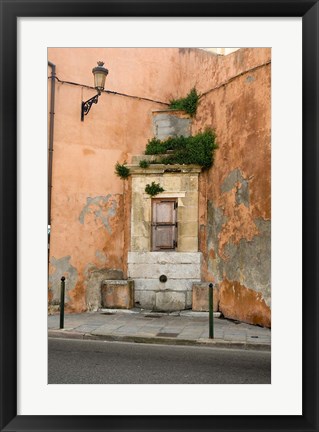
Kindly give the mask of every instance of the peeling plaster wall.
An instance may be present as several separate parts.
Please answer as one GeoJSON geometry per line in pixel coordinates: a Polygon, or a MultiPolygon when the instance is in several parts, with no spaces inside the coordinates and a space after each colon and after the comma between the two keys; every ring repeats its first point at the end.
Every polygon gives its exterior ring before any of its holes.
{"type": "MultiPolygon", "coordinates": [[[[67,309],[74,311],[93,310],[99,307],[101,283],[111,271],[121,272],[123,278],[127,278],[127,254],[130,247],[130,199],[131,179],[124,182],[113,173],[116,162],[130,161],[133,155],[142,153],[148,140],[153,137],[153,112],[168,107],[164,104],[103,93],[84,120],[80,121],[81,103],[96,94],[96,90],[56,82],[54,146],[50,256],[49,303],[54,304],[58,303],[61,276],[66,275],[67,309]]],[[[178,49],[76,48],[49,48],[48,59],[56,65],[56,74],[59,79],[83,84],[89,86],[93,85],[92,69],[98,60],[104,60],[109,72],[106,84],[106,89],[166,102],[177,96],[182,73],[180,66],[180,55],[178,49]]]]}
{"type": "Polygon", "coordinates": [[[78,278],[78,273],[75,267],[70,264],[70,256],[66,256],[59,259],[54,258],[56,257],[51,257],[51,273],[49,276],[49,300],[52,305],[56,305],[60,303],[60,297],[61,277],[64,276],[66,277],[67,281],[65,293],[65,300],[67,305],[74,296],[78,278]]]}
{"type": "MultiPolygon", "coordinates": [[[[198,112],[193,124],[193,134],[209,125],[215,129],[219,148],[216,152],[214,166],[205,175],[205,181],[200,181],[200,245],[204,256],[202,273],[204,281],[212,280],[219,285],[221,299],[219,309],[226,317],[264,326],[270,327],[271,275],[271,187],[270,108],[270,49],[243,49],[219,60],[224,68],[217,67],[213,73],[215,78],[220,77],[221,83],[226,82],[230,74],[237,77],[224,85],[218,87],[201,100],[198,112]],[[255,68],[246,73],[249,68],[255,68]]],[[[198,86],[199,93],[207,87],[207,83],[198,86]]]]}
{"type": "Polygon", "coordinates": [[[123,217],[124,213],[123,202],[123,196],[119,194],[110,194],[87,197],[77,196],[70,201],[70,197],[63,197],[68,201],[61,207],[69,212],[61,212],[56,219],[52,219],[51,238],[51,254],[56,250],[61,250],[61,254],[70,253],[66,257],[58,258],[51,255],[50,261],[50,273],[49,286],[52,293],[49,297],[50,302],[56,302],[59,297],[60,279],[63,274],[66,278],[66,290],[71,292],[66,298],[66,303],[69,310],[73,311],[96,310],[100,305],[100,286],[103,280],[107,278],[107,274],[110,270],[123,272],[123,217]],[[60,222],[59,226],[55,225],[56,220],[60,222]]]}
{"type": "Polygon", "coordinates": [[[262,294],[266,304],[270,306],[270,236],[270,221],[265,221],[261,219],[255,221],[259,233],[250,240],[243,238],[236,243],[231,241],[227,242],[222,255],[219,251],[219,247],[222,237],[222,228],[227,225],[227,219],[220,209],[214,207],[210,200],[208,203],[208,223],[207,242],[209,253],[208,260],[208,270],[213,276],[216,283],[220,283],[227,279],[238,282],[245,287],[250,288],[262,294]]]}
{"type": "MultiPolygon", "coordinates": [[[[221,297],[220,308],[225,316],[262,325],[270,325],[270,200],[270,95],[271,49],[241,49],[226,56],[218,56],[200,49],[188,48],[151,49],[103,48],[50,48],[48,58],[57,65],[56,73],[60,79],[93,85],[91,70],[98,60],[104,60],[109,72],[106,87],[111,90],[167,102],[173,98],[184,97],[194,85],[200,94],[210,90],[200,101],[197,114],[192,120],[192,135],[208,126],[215,129],[219,148],[216,152],[214,167],[199,176],[199,243],[202,256],[202,281],[213,281],[219,284],[221,297]],[[260,312],[255,315],[247,310],[248,303],[250,310],[256,309],[260,312]],[[229,292],[235,290],[236,296],[230,297],[229,292]]],[[[80,121],[81,100],[86,100],[95,94],[95,90],[56,83],[56,95],[50,260],[49,300],[56,303],[62,274],[67,276],[67,305],[70,310],[78,311],[97,308],[100,301],[100,285],[108,271],[118,271],[127,276],[127,256],[130,246],[130,201],[131,179],[125,182],[114,175],[115,162],[130,161],[133,155],[144,153],[147,140],[153,137],[152,111],[165,109],[165,105],[103,93],[84,121],[80,121]]]]}

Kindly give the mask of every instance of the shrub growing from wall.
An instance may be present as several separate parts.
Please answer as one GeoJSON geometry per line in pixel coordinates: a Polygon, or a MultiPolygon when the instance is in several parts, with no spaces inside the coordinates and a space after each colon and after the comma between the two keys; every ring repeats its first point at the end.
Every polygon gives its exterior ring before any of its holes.
{"type": "Polygon", "coordinates": [[[206,129],[205,131],[193,136],[186,137],[182,136],[169,138],[167,140],[163,141],[154,138],[147,143],[145,154],[148,155],[162,155],[156,161],[156,163],[169,164],[196,164],[208,169],[213,164],[214,156],[214,151],[218,148],[216,142],[216,137],[214,131],[210,129],[206,129]]]}

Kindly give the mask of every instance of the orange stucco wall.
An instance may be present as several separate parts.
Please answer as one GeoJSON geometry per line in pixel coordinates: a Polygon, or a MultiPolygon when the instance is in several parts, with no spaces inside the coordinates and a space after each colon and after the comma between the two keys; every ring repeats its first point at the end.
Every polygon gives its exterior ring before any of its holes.
{"type": "MultiPolygon", "coordinates": [[[[203,253],[203,280],[213,280],[220,285],[221,306],[232,292],[249,292],[250,304],[263,302],[260,312],[252,319],[246,316],[242,307],[232,300],[226,302],[229,307],[225,307],[225,314],[231,317],[257,323],[261,314],[263,325],[270,325],[270,54],[270,49],[243,49],[226,56],[218,56],[199,49],[153,48],[49,48],[48,59],[56,65],[56,75],[61,80],[93,86],[92,68],[102,59],[110,72],[106,80],[106,89],[168,103],[171,98],[184,97],[194,85],[200,93],[214,89],[201,98],[197,114],[192,125],[193,134],[208,126],[215,129],[219,148],[216,153],[214,167],[200,176],[200,203],[199,227],[200,249],[203,253]],[[268,263],[258,267],[258,262],[254,261],[245,267],[244,261],[257,254],[268,263]]],[[[165,104],[103,93],[84,121],[80,121],[81,102],[95,95],[95,90],[79,86],[56,82],[51,234],[50,239],[49,300],[57,303],[61,275],[67,276],[67,303],[69,310],[79,311],[95,308],[98,302],[97,286],[104,277],[110,277],[112,271],[126,278],[126,263],[129,240],[130,202],[130,181],[124,182],[114,174],[115,162],[130,161],[132,156],[143,153],[147,140],[153,137],[152,111],[168,108],[165,104]]]]}
{"type": "MultiPolygon", "coordinates": [[[[260,325],[271,326],[270,305],[270,288],[271,260],[270,256],[271,216],[271,113],[270,109],[271,81],[271,49],[243,49],[226,57],[217,57],[218,68],[212,74],[212,85],[217,88],[202,98],[193,126],[193,134],[209,125],[216,131],[219,149],[216,153],[214,167],[203,176],[201,186],[200,242],[204,257],[204,262],[202,275],[205,280],[213,280],[219,284],[221,301],[220,308],[225,316],[260,325]]],[[[197,90],[201,93],[207,91],[207,80],[201,81],[198,76],[197,90]]]]}

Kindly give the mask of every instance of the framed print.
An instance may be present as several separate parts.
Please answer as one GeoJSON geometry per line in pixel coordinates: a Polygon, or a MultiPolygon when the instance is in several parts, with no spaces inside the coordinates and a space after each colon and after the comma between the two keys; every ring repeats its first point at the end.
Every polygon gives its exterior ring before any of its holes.
{"type": "MultiPolygon", "coordinates": [[[[88,1],[39,2],[3,0],[1,6],[1,261],[1,431],[188,430],[238,431],[243,430],[318,430],[318,270],[318,221],[318,2],[297,0],[275,2],[219,1],[192,2],[88,1]],[[271,232],[272,278],[272,384],[238,385],[114,385],[52,384],[47,382],[46,307],[47,290],[43,287],[48,275],[46,222],[47,218],[47,132],[50,95],[48,88],[48,63],[57,58],[66,64],[69,51],[63,49],[104,47],[115,48],[181,47],[182,55],[185,47],[208,47],[215,46],[262,47],[270,55],[264,63],[271,71],[271,88],[272,204],[274,225],[271,232]]],[[[185,199],[185,192],[179,190],[174,196],[165,182],[166,190],[154,184],[162,195],[152,196],[152,230],[149,238],[155,255],[168,248],[170,254],[176,253],[183,229],[192,225],[187,218],[184,228],[177,205],[185,199]]],[[[70,111],[82,108],[79,124],[86,127],[101,105],[97,98],[87,105],[83,104],[92,88],[89,83],[74,98],[64,99],[70,111]],[[71,104],[78,100],[77,109],[71,104]]],[[[115,207],[99,195],[97,200],[87,200],[78,215],[78,224],[95,214],[106,230],[112,229],[99,201],[108,206],[111,214],[115,207]]],[[[235,178],[223,183],[224,192],[228,193],[228,183],[240,190],[235,199],[245,208],[249,199],[244,175],[235,169],[235,178]]],[[[116,119],[111,101],[108,120],[85,135],[87,142],[98,139],[105,127],[111,128],[116,119]]],[[[61,89],[76,82],[81,72],[75,63],[71,74],[67,68],[57,75],[61,89]]],[[[133,77],[129,56],[123,56],[118,75],[128,82],[133,77]]],[[[79,271],[65,259],[60,264],[71,276],[79,271]]],[[[123,125],[131,114],[139,115],[138,107],[132,105],[132,112],[123,112],[123,125]]],[[[235,66],[222,61],[226,70],[239,67],[243,57],[237,56],[235,66]]],[[[161,83],[162,77],[154,68],[153,78],[161,83]]],[[[70,169],[70,160],[61,161],[64,170],[70,169]]],[[[249,85],[256,79],[249,74],[244,82],[249,85]]],[[[194,63],[185,73],[196,75],[194,63]]],[[[250,164],[258,164],[258,155],[253,154],[250,164]]],[[[94,72],[107,71],[100,62],[94,72]]],[[[187,123],[183,116],[177,121],[181,128],[187,123]]],[[[227,121],[234,121],[232,111],[227,111],[227,121]]],[[[78,126],[73,125],[69,133],[76,135],[78,126]]],[[[162,274],[159,281],[166,283],[168,275],[162,274]]],[[[193,199],[199,199],[194,191],[189,191],[193,199]]],[[[256,212],[260,210],[260,201],[256,200],[256,212]]],[[[208,63],[202,56],[203,71],[208,63]]],[[[114,89],[113,94],[128,96],[114,89]]],[[[255,323],[263,326],[267,318],[255,323]]],[[[247,120],[243,114],[242,128],[247,120]]],[[[161,178],[156,171],[155,181],[161,178]]],[[[214,108],[216,117],[220,107],[214,108]]]]}

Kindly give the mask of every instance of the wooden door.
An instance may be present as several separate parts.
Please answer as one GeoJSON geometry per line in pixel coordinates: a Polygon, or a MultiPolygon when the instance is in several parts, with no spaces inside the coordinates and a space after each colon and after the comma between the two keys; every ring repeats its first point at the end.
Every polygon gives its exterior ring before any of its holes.
{"type": "Polygon", "coordinates": [[[152,251],[169,250],[175,250],[177,247],[177,199],[152,199],[152,251]]]}

